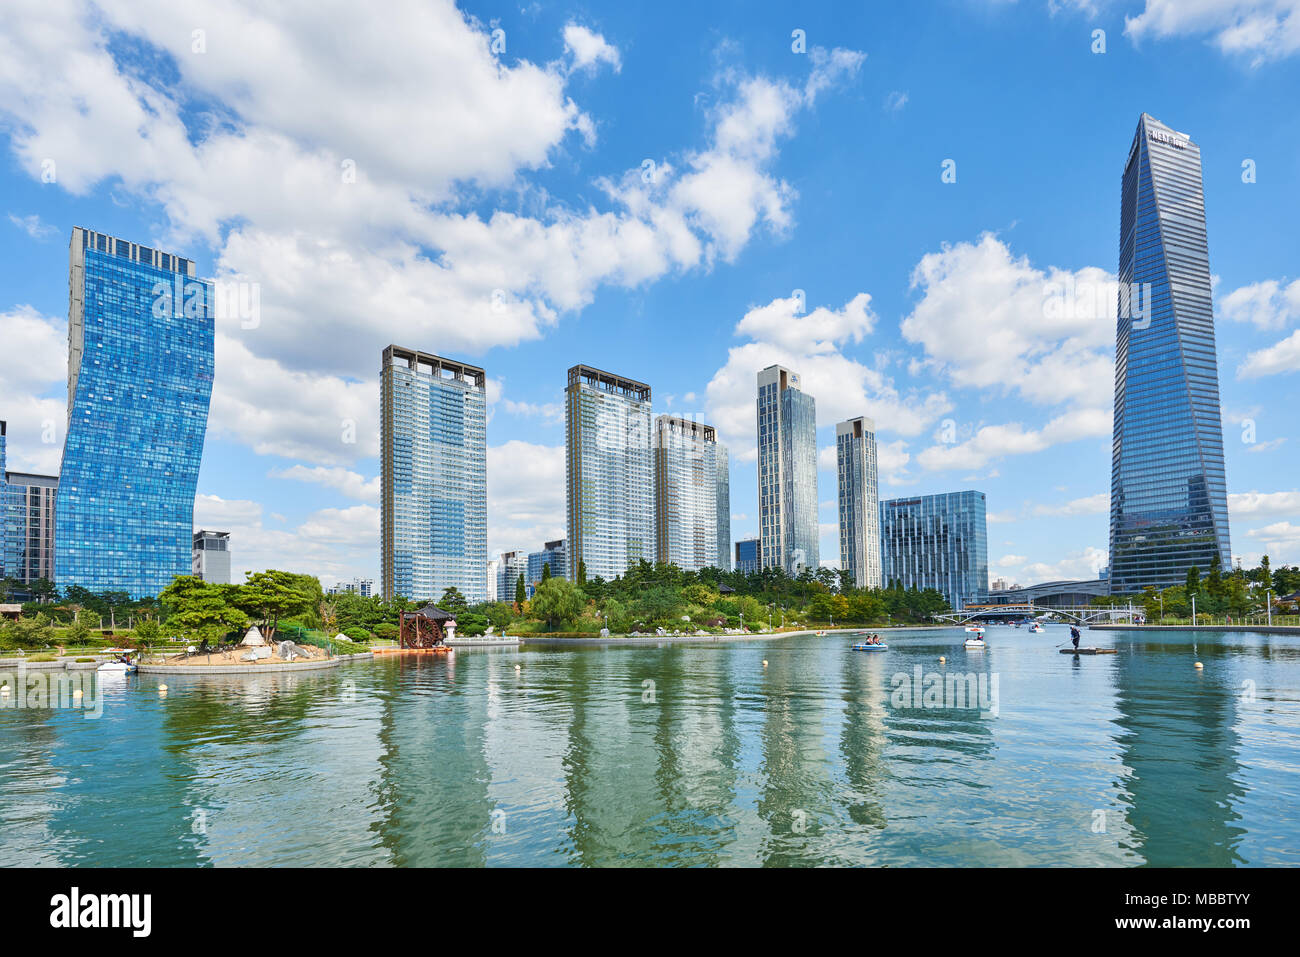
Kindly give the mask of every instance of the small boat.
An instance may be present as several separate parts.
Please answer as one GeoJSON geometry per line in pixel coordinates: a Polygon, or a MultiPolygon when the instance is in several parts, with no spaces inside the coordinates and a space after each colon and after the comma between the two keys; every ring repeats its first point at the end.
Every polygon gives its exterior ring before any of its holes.
{"type": "Polygon", "coordinates": [[[852,650],[859,651],[867,651],[871,652],[878,651],[884,651],[888,649],[888,646],[884,644],[873,644],[862,642],[852,644],[852,650]]]}
{"type": "Polygon", "coordinates": [[[1034,622],[1029,628],[1030,633],[1043,633],[1044,629],[1041,624],[1034,622]]]}
{"type": "Polygon", "coordinates": [[[822,630],[823,631],[817,631],[815,634],[816,637],[825,637],[826,635],[826,631],[822,630]]]}
{"type": "Polygon", "coordinates": [[[1060,654],[1079,655],[1094,655],[1117,654],[1117,649],[1113,648],[1081,647],[1077,649],[1071,648],[1066,648],[1060,649],[1060,654]]]}
{"type": "Polygon", "coordinates": [[[981,634],[974,637],[966,639],[964,643],[964,648],[972,650],[982,650],[988,645],[981,634]]]}
{"type": "Polygon", "coordinates": [[[130,674],[137,672],[137,665],[129,662],[115,661],[110,661],[99,665],[96,671],[101,674],[130,674]]]}

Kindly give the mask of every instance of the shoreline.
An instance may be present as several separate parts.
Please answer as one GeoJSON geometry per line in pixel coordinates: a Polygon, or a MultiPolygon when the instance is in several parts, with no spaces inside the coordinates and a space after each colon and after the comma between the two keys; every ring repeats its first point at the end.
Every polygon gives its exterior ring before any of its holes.
{"type": "Polygon", "coordinates": [[[1211,632],[1251,632],[1267,634],[1300,635],[1300,626],[1237,625],[1166,625],[1156,624],[1134,625],[1106,625],[1088,625],[1089,630],[1111,631],[1116,630],[1147,631],[1188,631],[1211,632]]]}
{"type": "Polygon", "coordinates": [[[827,636],[860,634],[878,630],[883,633],[947,630],[954,626],[918,625],[914,626],[882,626],[824,629],[811,629],[783,632],[765,632],[737,635],[714,635],[644,636],[636,637],[625,635],[602,637],[598,636],[579,638],[548,638],[544,633],[533,636],[521,636],[523,646],[535,644],[576,645],[626,645],[631,646],[670,643],[697,643],[702,644],[775,639],[816,635],[819,630],[827,636]]]}

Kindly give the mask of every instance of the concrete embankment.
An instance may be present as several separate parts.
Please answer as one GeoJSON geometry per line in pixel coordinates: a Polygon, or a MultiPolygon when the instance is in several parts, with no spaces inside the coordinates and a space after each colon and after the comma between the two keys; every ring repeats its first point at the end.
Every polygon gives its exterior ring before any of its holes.
{"type": "Polygon", "coordinates": [[[1300,635],[1300,626],[1234,625],[1162,625],[1155,624],[1141,625],[1124,625],[1089,625],[1089,630],[1151,632],[1168,632],[1185,631],[1208,632],[1241,632],[1289,635],[1300,635]]]}

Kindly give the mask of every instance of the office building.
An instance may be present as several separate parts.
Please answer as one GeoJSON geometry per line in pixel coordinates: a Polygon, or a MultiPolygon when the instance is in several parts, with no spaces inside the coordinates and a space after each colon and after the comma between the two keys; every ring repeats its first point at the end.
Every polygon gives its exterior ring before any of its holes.
{"type": "Polygon", "coordinates": [[[653,458],[651,444],[651,394],[650,385],[579,364],[569,369],[566,391],[566,546],[570,581],[582,581],[580,577],[614,579],[641,560],[656,560],[653,458]]]}
{"type": "Polygon", "coordinates": [[[1130,149],[1122,178],[1110,530],[1110,586],[1112,594],[1136,594],[1148,586],[1161,588],[1184,583],[1190,567],[1206,574],[1217,560],[1225,573],[1231,566],[1227,495],[1200,150],[1190,138],[1143,113],[1130,149]]]}
{"type": "Polygon", "coordinates": [[[443,357],[389,345],[383,352],[381,376],[381,583],[384,601],[399,596],[415,601],[439,601],[447,588],[455,588],[472,604],[487,600],[486,575],[487,558],[486,375],[483,369],[443,357]]]}
{"type": "Polygon", "coordinates": [[[717,534],[717,547],[716,566],[723,571],[730,571],[732,566],[731,555],[731,517],[729,483],[729,454],[727,448],[719,443],[715,447],[717,466],[716,520],[717,534]]]}
{"type": "Polygon", "coordinates": [[[888,500],[881,502],[882,576],[887,588],[896,583],[907,589],[935,589],[942,593],[952,607],[959,608],[988,596],[988,581],[986,500],[983,492],[967,491],[888,500]]]}
{"type": "Polygon", "coordinates": [[[6,423],[0,419],[0,578],[7,578],[23,586],[42,579],[54,582],[54,513],[58,482],[58,477],[10,471],[6,470],[6,423]]]}
{"type": "Polygon", "coordinates": [[[856,588],[882,588],[877,462],[877,453],[874,422],[870,418],[858,417],[838,424],[836,434],[838,489],[837,503],[841,569],[848,572],[856,588]]]}
{"type": "Polygon", "coordinates": [[[191,573],[194,498],[203,450],[214,368],[213,285],[195,278],[193,261],[79,227],[73,229],[70,247],[68,354],[68,421],[55,505],[55,582],[62,589],[77,585],[93,592],[115,591],[138,597],[158,595],[175,577],[191,573]]]}
{"type": "Polygon", "coordinates": [[[565,553],[565,541],[561,539],[544,543],[542,550],[528,554],[526,580],[529,585],[534,586],[542,580],[543,567],[549,567],[550,577],[565,578],[567,574],[567,565],[565,553]]]}
{"type": "Polygon", "coordinates": [[[656,552],[658,560],[692,571],[718,566],[722,535],[729,539],[729,514],[725,523],[727,531],[719,532],[722,499],[729,510],[729,492],[726,488],[726,450],[717,443],[715,428],[676,416],[662,415],[656,419],[654,457],[656,552]],[[718,476],[721,457],[723,477],[718,476]]]}
{"type": "Polygon", "coordinates": [[[193,532],[192,549],[192,574],[206,582],[214,584],[231,584],[230,532],[205,530],[193,532]]]}
{"type": "Polygon", "coordinates": [[[760,561],[762,567],[781,567],[792,577],[806,568],[814,572],[819,568],[819,536],[817,478],[816,417],[814,398],[800,390],[800,375],[774,364],[758,373],[757,422],[758,454],[758,495],[760,534],[760,561]]]}
{"type": "Polygon", "coordinates": [[[738,540],[735,544],[735,555],[734,570],[743,574],[748,574],[759,571],[761,567],[760,554],[760,538],[746,538],[738,540]]]}

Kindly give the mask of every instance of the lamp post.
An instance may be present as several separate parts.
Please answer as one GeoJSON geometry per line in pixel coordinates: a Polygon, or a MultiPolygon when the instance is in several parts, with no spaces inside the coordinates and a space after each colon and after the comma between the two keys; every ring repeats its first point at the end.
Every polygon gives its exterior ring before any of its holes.
{"type": "Polygon", "coordinates": [[[1272,624],[1271,613],[1271,591],[1266,588],[1266,601],[1267,623],[1270,628],[1272,624]]]}

